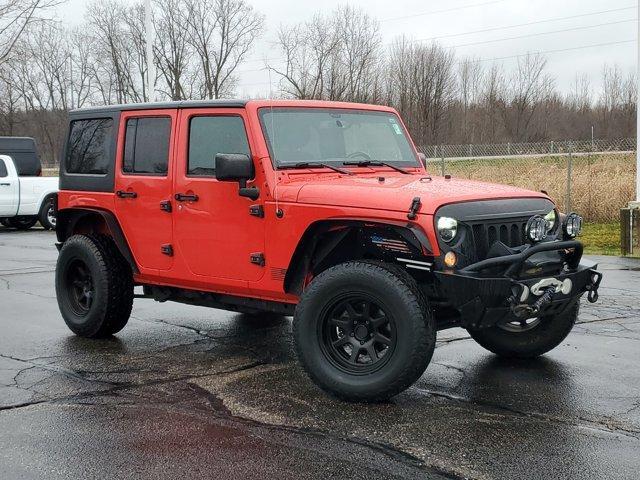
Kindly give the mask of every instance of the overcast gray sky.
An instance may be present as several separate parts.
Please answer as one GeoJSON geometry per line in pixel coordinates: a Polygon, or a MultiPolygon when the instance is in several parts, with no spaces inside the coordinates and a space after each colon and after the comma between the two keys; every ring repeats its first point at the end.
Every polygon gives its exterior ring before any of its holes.
{"type": "MultiPolygon", "coordinates": [[[[288,24],[308,19],[318,10],[329,12],[339,5],[347,3],[364,9],[379,20],[384,43],[389,42],[396,36],[405,34],[414,39],[428,39],[436,37],[443,46],[456,46],[458,56],[473,56],[480,59],[489,59],[483,64],[490,65],[491,61],[502,63],[507,67],[513,66],[517,58],[506,58],[533,52],[547,52],[548,70],[555,77],[561,90],[567,91],[577,72],[590,76],[594,88],[599,88],[602,65],[617,63],[626,74],[636,69],[637,0],[452,0],[447,2],[430,0],[325,0],[321,2],[307,2],[299,0],[248,0],[254,7],[266,15],[267,30],[246,63],[241,66],[239,95],[266,95],[269,90],[269,78],[267,72],[259,70],[264,66],[264,58],[276,58],[272,45],[276,29],[281,23],[288,24]]],[[[81,22],[87,0],[69,0],[67,4],[59,8],[58,15],[63,22],[73,23],[81,22]]]]}

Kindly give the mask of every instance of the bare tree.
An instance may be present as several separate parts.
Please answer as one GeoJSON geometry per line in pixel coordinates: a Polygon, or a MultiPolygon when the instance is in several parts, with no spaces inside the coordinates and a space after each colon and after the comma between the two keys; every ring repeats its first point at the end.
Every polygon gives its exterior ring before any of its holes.
{"type": "Polygon", "coordinates": [[[48,10],[65,2],[67,0],[0,0],[0,64],[5,62],[8,58],[16,44],[23,34],[34,24],[42,21],[41,15],[48,10]]]}
{"type": "Polygon", "coordinates": [[[154,53],[160,74],[166,84],[166,89],[161,92],[172,100],[183,100],[191,97],[193,93],[193,88],[196,78],[196,73],[193,68],[194,50],[189,41],[187,16],[179,13],[185,9],[183,0],[155,0],[156,12],[155,20],[156,40],[154,47],[154,53]]]}
{"type": "Polygon", "coordinates": [[[379,95],[380,85],[381,44],[378,22],[361,10],[346,5],[327,15],[315,14],[311,21],[280,29],[277,44],[285,59],[284,67],[268,65],[271,70],[280,75],[282,92],[286,95],[302,99],[326,99],[364,102],[371,101],[379,95]]]}
{"type": "Polygon", "coordinates": [[[196,52],[202,74],[200,95],[204,98],[218,98],[231,94],[236,79],[234,75],[237,68],[244,59],[261,33],[264,23],[264,16],[256,11],[244,0],[184,0],[183,14],[188,28],[188,42],[196,52]]]}

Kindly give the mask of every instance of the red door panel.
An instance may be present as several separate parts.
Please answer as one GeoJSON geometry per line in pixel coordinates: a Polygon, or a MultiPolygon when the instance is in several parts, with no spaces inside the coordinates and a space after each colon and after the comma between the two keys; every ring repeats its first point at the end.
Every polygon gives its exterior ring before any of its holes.
{"type": "Polygon", "coordinates": [[[171,201],[172,191],[173,146],[177,121],[177,110],[160,110],[162,111],[128,112],[123,113],[120,122],[118,148],[116,167],[116,208],[119,220],[137,263],[143,269],[170,270],[173,265],[173,259],[168,248],[173,240],[172,213],[160,205],[164,202],[171,201]]]}
{"type": "Polygon", "coordinates": [[[264,252],[264,219],[249,215],[249,206],[262,203],[261,199],[254,201],[239,196],[237,182],[220,182],[215,179],[213,160],[217,153],[250,153],[252,140],[247,134],[245,112],[241,109],[204,109],[182,110],[180,114],[180,138],[178,145],[174,194],[185,196],[183,201],[176,201],[174,239],[177,257],[186,265],[185,278],[190,274],[212,278],[247,281],[258,281],[264,273],[264,267],[250,262],[251,254],[264,252]]]}

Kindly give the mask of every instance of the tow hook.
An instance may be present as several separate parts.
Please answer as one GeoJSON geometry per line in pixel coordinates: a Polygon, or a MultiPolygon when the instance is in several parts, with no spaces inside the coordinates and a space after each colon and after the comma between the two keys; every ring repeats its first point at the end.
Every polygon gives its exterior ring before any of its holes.
{"type": "MultiPolygon", "coordinates": [[[[541,296],[531,305],[524,303],[518,303],[518,297],[514,294],[510,299],[511,309],[514,315],[519,318],[526,318],[535,317],[551,303],[555,294],[558,293],[558,287],[554,284],[550,284],[537,290],[537,295],[541,296]]],[[[523,293],[520,297],[521,301],[525,297],[524,293],[526,286],[522,285],[523,293]]]]}
{"type": "Polygon", "coordinates": [[[599,297],[598,290],[601,281],[603,276],[602,273],[592,270],[591,283],[586,286],[587,294],[587,298],[590,303],[596,303],[599,297]]]}

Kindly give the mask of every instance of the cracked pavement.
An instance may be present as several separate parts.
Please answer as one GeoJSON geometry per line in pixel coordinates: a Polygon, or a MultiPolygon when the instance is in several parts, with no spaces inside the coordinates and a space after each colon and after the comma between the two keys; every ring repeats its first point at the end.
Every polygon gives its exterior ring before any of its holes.
{"type": "Polygon", "coordinates": [[[130,324],[112,339],[95,341],[74,337],[66,328],[57,309],[53,283],[56,255],[54,234],[40,230],[13,232],[0,227],[0,478],[257,478],[446,478],[499,479],[517,478],[636,478],[640,463],[640,262],[606,257],[598,259],[605,274],[598,305],[583,302],[579,323],[559,348],[539,359],[527,361],[502,360],[481,349],[462,329],[440,332],[432,364],[414,386],[388,403],[379,405],[350,405],[326,397],[304,375],[292,356],[290,318],[274,316],[254,317],[197,307],[136,299],[130,324]]]}

